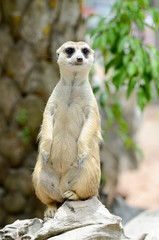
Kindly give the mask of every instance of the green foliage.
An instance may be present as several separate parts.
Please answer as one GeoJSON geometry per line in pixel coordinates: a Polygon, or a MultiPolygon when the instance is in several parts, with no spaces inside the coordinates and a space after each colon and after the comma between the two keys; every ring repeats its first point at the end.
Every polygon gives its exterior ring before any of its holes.
{"type": "MultiPolygon", "coordinates": [[[[110,77],[106,84],[105,91],[100,96],[100,103],[107,115],[107,125],[111,125],[115,119],[119,126],[118,132],[126,143],[128,148],[134,144],[128,137],[128,132],[127,123],[122,118],[122,110],[119,102],[115,98],[111,106],[108,106],[107,100],[110,98],[109,84],[113,84],[117,91],[126,85],[127,97],[129,97],[135,89],[136,92],[138,105],[142,111],[146,104],[152,100],[154,96],[154,85],[159,95],[159,53],[155,47],[143,45],[142,39],[138,39],[133,35],[132,26],[136,25],[139,30],[143,31],[147,25],[145,18],[147,13],[151,15],[154,22],[153,26],[147,26],[155,30],[159,25],[159,10],[150,7],[150,0],[117,0],[112,9],[111,17],[108,19],[104,17],[99,17],[100,19],[97,27],[90,31],[90,35],[93,39],[93,50],[100,49],[104,60],[105,74],[109,71],[110,77]]],[[[95,92],[98,90],[96,87],[95,92]]]]}
{"type": "Polygon", "coordinates": [[[27,109],[23,108],[20,108],[17,113],[16,118],[17,123],[19,124],[21,128],[21,132],[20,136],[22,141],[26,144],[28,144],[31,140],[30,130],[28,126],[27,125],[28,118],[27,109]]]}
{"type": "Polygon", "coordinates": [[[19,125],[24,126],[27,122],[28,118],[27,113],[27,109],[23,108],[20,108],[17,113],[16,118],[17,121],[19,125]]]}

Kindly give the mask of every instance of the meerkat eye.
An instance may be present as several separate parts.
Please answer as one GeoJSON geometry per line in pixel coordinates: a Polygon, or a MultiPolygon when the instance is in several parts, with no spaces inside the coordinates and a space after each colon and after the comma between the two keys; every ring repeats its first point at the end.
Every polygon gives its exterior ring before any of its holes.
{"type": "Polygon", "coordinates": [[[82,52],[86,57],[88,55],[90,51],[88,50],[90,49],[84,48],[83,47],[82,52]]]}
{"type": "Polygon", "coordinates": [[[69,57],[70,56],[75,52],[75,49],[70,47],[68,48],[66,48],[65,51],[69,57]]]}

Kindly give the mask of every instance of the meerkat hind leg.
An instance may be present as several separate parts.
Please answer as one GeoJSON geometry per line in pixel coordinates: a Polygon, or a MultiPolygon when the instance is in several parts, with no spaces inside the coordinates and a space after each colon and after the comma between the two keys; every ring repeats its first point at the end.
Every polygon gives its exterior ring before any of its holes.
{"type": "Polygon", "coordinates": [[[47,218],[53,218],[57,210],[57,204],[55,203],[53,204],[51,204],[47,205],[47,208],[44,213],[44,217],[47,218]]]}

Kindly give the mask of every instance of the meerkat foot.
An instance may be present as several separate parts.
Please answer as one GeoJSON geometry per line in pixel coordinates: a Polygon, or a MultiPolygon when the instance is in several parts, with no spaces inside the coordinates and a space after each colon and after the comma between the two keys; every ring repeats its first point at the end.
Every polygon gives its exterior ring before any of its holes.
{"type": "Polygon", "coordinates": [[[86,154],[84,152],[83,154],[79,154],[77,158],[77,165],[80,167],[84,161],[86,157],[86,154]]]}
{"type": "Polygon", "coordinates": [[[45,165],[46,165],[48,161],[50,154],[44,150],[42,150],[41,153],[42,158],[44,166],[45,165]]]}
{"type": "Polygon", "coordinates": [[[57,210],[57,208],[56,204],[52,205],[47,206],[47,208],[44,213],[44,217],[47,218],[53,218],[57,210]]]}
{"type": "Polygon", "coordinates": [[[67,190],[69,191],[66,191],[63,195],[64,200],[65,199],[72,200],[78,200],[79,198],[77,194],[75,192],[71,191],[67,190]]]}

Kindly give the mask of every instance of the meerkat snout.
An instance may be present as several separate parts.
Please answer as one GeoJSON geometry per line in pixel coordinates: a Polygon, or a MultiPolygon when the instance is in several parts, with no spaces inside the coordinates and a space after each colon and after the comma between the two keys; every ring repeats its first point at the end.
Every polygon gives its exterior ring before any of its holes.
{"type": "Polygon", "coordinates": [[[77,56],[77,62],[83,62],[83,58],[79,56],[78,58],[77,56]]]}

